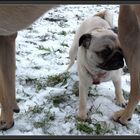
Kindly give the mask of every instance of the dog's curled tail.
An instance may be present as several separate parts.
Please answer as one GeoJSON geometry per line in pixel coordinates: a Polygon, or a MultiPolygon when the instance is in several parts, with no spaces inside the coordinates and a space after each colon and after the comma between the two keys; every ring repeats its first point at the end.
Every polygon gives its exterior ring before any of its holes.
{"type": "MultiPolygon", "coordinates": [[[[75,61],[77,54],[78,48],[73,46],[70,48],[69,54],[70,60],[70,61],[68,66],[66,70],[67,71],[70,69],[75,62],[75,61]]],[[[74,43],[73,42],[73,44],[74,44],[74,43]]]]}
{"type": "Polygon", "coordinates": [[[114,27],[113,24],[113,16],[109,10],[105,10],[103,11],[98,13],[93,16],[98,16],[102,18],[107,21],[112,28],[114,27]]]}

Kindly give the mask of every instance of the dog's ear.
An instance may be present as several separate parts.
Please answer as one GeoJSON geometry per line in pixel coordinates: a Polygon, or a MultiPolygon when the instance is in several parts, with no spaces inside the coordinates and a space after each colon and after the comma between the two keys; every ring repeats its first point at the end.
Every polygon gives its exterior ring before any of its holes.
{"type": "Polygon", "coordinates": [[[115,33],[118,34],[118,28],[116,27],[110,29],[115,33]]]}
{"type": "Polygon", "coordinates": [[[88,49],[89,48],[92,37],[92,35],[90,34],[84,34],[80,37],[79,42],[79,46],[82,46],[88,49]]]}

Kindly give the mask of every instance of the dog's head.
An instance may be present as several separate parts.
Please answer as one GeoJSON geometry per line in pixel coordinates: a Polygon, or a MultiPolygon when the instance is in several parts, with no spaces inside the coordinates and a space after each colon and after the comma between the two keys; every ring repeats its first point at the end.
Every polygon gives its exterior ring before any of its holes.
{"type": "Polygon", "coordinates": [[[115,34],[112,35],[112,34],[105,35],[105,34],[101,36],[95,36],[87,33],[87,34],[82,35],[79,40],[79,46],[84,47],[85,55],[86,53],[86,58],[90,65],[92,65],[93,62],[95,66],[96,64],[96,67],[101,69],[104,70],[110,71],[111,70],[116,70],[123,67],[124,66],[123,55],[122,51],[119,46],[120,44],[118,38],[119,37],[115,34]]]}

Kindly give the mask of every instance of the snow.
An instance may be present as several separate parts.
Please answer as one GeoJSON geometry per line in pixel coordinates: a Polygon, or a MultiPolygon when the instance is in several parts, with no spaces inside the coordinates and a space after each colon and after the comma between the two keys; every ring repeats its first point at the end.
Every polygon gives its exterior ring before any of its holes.
{"type": "MultiPolygon", "coordinates": [[[[117,22],[119,9],[119,5],[96,5],[62,5],[58,7],[47,12],[28,28],[19,32],[16,42],[16,94],[18,102],[20,109],[20,113],[14,115],[15,123],[14,127],[6,131],[0,132],[1,135],[97,135],[95,131],[91,132],[90,134],[77,129],[77,123],[81,123],[76,119],[79,98],[73,92],[73,85],[78,79],[76,67],[76,62],[73,66],[70,71],[68,81],[63,85],[59,84],[54,86],[47,86],[46,83],[48,76],[52,76],[65,73],[69,62],[69,57],[68,53],[74,37],[74,33],[82,21],[88,17],[95,14],[99,11],[106,9],[108,9],[112,12],[113,16],[114,26],[117,26],[117,22]],[[54,21],[44,20],[47,18],[59,19],[59,21],[53,22],[54,21]],[[39,84],[44,85],[39,88],[39,84]]],[[[84,122],[95,130],[96,128],[96,124],[100,124],[102,128],[100,133],[98,135],[140,135],[140,130],[139,115],[136,111],[133,115],[132,119],[129,123],[127,127],[117,123],[112,120],[111,118],[114,112],[122,108],[116,105],[114,100],[115,96],[114,91],[114,87],[111,81],[108,81],[97,86],[93,85],[88,98],[88,107],[90,111],[91,122],[84,122]]],[[[122,87],[125,92],[129,97],[130,87],[130,78],[129,74],[124,73],[122,76],[122,87]]]]}

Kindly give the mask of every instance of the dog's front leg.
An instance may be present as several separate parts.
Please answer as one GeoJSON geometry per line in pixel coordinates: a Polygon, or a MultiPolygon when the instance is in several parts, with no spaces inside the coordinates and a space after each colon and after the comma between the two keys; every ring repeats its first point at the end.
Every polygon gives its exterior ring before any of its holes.
{"type": "Polygon", "coordinates": [[[4,130],[8,129],[13,126],[14,122],[13,117],[13,112],[19,112],[19,109],[16,102],[15,93],[15,41],[17,34],[12,34],[14,35],[6,36],[0,36],[0,96],[1,108],[0,125],[0,130],[4,130]]]}
{"type": "Polygon", "coordinates": [[[78,114],[78,118],[82,120],[86,120],[87,118],[87,99],[89,86],[87,85],[83,85],[83,83],[81,82],[79,82],[79,107],[78,114]]]}
{"type": "MultiPolygon", "coordinates": [[[[81,66],[79,62],[78,61],[78,67],[79,83],[79,107],[78,114],[78,118],[85,121],[87,118],[87,111],[88,113],[87,108],[87,98],[89,90],[89,88],[92,84],[92,80],[91,76],[90,76],[85,68],[86,67],[81,66]]],[[[77,60],[79,61],[79,59],[77,60]]]]}
{"type": "Polygon", "coordinates": [[[134,63],[137,61],[132,61],[131,59],[131,67],[128,63],[128,67],[130,71],[131,81],[131,88],[129,101],[127,107],[123,110],[121,110],[115,113],[113,117],[114,120],[122,124],[126,125],[128,121],[129,120],[130,120],[135,109],[140,99],[140,73],[139,69],[138,64],[134,63]]]}

